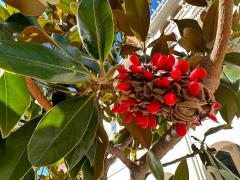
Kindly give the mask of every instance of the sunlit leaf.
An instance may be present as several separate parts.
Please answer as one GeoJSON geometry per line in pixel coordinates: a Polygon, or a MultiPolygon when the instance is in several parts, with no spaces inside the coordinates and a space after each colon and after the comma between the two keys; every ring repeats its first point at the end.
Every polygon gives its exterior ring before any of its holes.
{"type": "Polygon", "coordinates": [[[149,168],[150,168],[154,176],[157,180],[164,180],[164,173],[162,165],[159,159],[155,156],[153,152],[149,151],[147,152],[146,161],[147,163],[149,168]]]}

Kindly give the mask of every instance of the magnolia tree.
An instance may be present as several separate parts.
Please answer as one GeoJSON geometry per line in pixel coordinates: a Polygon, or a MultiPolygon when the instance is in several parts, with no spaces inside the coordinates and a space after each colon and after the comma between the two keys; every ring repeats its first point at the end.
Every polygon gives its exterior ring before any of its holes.
{"type": "Polygon", "coordinates": [[[239,58],[240,16],[238,0],[186,0],[186,3],[203,8],[199,21],[191,19],[171,19],[177,24],[180,36],[178,40],[174,34],[163,34],[152,42],[147,41],[152,34],[148,34],[150,22],[149,0],[83,0],[75,2],[74,0],[6,0],[0,8],[0,66],[1,70],[0,83],[0,132],[0,179],[8,180],[27,179],[107,179],[108,170],[118,157],[129,170],[131,180],[143,180],[151,173],[159,180],[164,179],[163,167],[180,162],[173,179],[189,179],[186,158],[199,156],[204,166],[211,174],[214,179],[240,179],[215,157],[216,151],[205,143],[206,137],[221,130],[232,128],[231,123],[235,116],[240,117],[239,69],[240,63],[239,58]],[[196,143],[192,144],[192,153],[164,164],[160,162],[161,158],[182,139],[189,129],[198,128],[205,119],[217,121],[215,114],[219,111],[226,123],[208,130],[204,135],[204,140],[193,137],[196,143]],[[122,128],[110,142],[103,125],[114,121],[122,128]],[[48,171],[47,176],[39,173],[40,167],[48,171]],[[137,151],[146,152],[140,157],[137,151]],[[182,46],[181,53],[176,46],[182,46]],[[146,49],[151,49],[150,54],[146,53],[146,49]],[[62,165],[67,167],[60,171],[62,165]]]}

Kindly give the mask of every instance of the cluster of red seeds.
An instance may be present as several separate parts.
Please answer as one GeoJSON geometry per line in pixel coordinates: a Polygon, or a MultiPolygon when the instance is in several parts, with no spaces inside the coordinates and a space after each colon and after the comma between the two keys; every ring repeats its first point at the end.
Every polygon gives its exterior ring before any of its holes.
{"type": "MultiPolygon", "coordinates": [[[[120,95],[120,100],[117,102],[112,110],[113,113],[125,113],[124,123],[130,123],[134,118],[137,125],[143,128],[147,128],[149,125],[152,129],[156,127],[156,116],[162,107],[172,107],[176,104],[177,96],[175,92],[171,90],[171,84],[180,81],[182,77],[187,78],[188,84],[186,88],[189,96],[195,97],[199,95],[200,90],[200,86],[199,82],[205,78],[207,74],[205,70],[201,68],[196,68],[189,74],[189,64],[187,61],[183,60],[176,61],[174,55],[162,55],[159,53],[153,54],[153,56],[151,61],[147,64],[141,63],[137,55],[131,55],[129,58],[132,64],[127,70],[124,66],[119,66],[118,69],[119,75],[116,77],[117,81],[116,88],[120,95]],[[137,96],[130,97],[126,97],[127,92],[136,92],[135,89],[134,81],[145,83],[153,82],[153,88],[158,89],[163,89],[167,90],[163,95],[163,103],[149,94],[141,95],[140,100],[137,96]],[[145,101],[150,103],[143,105],[145,101]]],[[[187,133],[187,128],[186,124],[180,122],[176,124],[176,131],[179,136],[183,136],[187,133]]],[[[216,122],[216,118],[214,114],[207,115],[216,122]]],[[[219,109],[221,104],[217,103],[215,105],[215,109],[219,109]]],[[[199,125],[199,123],[195,121],[194,125],[199,125]]]]}

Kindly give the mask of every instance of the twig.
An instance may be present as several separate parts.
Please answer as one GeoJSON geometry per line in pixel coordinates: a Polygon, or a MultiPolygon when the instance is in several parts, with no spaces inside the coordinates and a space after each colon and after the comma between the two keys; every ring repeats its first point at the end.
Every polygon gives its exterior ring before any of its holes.
{"type": "Polygon", "coordinates": [[[188,154],[179,158],[169,162],[165,163],[162,164],[163,167],[165,167],[176,163],[186,159],[189,158],[193,157],[200,153],[200,151],[196,151],[190,154],[188,154]]]}
{"type": "Polygon", "coordinates": [[[35,83],[33,82],[32,78],[28,77],[24,78],[26,79],[27,86],[29,91],[33,97],[33,98],[37,100],[40,105],[42,106],[45,111],[49,111],[53,106],[52,105],[42,93],[35,83]]]}
{"type": "Polygon", "coordinates": [[[122,151],[118,148],[112,145],[109,145],[107,149],[107,151],[108,153],[113,155],[120,159],[128,168],[131,168],[132,167],[134,163],[124,155],[122,151]]]}

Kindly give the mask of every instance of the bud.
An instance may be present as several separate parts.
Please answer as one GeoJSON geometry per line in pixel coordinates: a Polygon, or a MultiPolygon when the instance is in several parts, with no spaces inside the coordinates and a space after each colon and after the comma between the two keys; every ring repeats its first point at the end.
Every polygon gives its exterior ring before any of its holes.
{"type": "Polygon", "coordinates": [[[131,54],[129,58],[133,65],[138,66],[142,65],[141,64],[139,59],[137,55],[133,54],[132,56],[131,54]]]}
{"type": "Polygon", "coordinates": [[[126,123],[130,123],[132,121],[133,117],[133,112],[127,112],[126,117],[125,115],[124,122],[126,123]]]}
{"type": "Polygon", "coordinates": [[[143,73],[145,78],[149,81],[150,81],[154,78],[152,73],[147,70],[144,70],[143,73]]]}
{"type": "Polygon", "coordinates": [[[149,117],[149,124],[151,128],[156,128],[156,116],[152,114],[150,114],[149,117]]]}
{"type": "Polygon", "coordinates": [[[119,84],[118,82],[117,89],[127,91],[131,89],[132,88],[132,84],[127,82],[120,82],[119,84]]]}
{"type": "Polygon", "coordinates": [[[175,63],[174,67],[180,69],[182,75],[185,75],[189,69],[189,65],[190,66],[188,62],[184,60],[179,60],[179,61],[175,63]]]}
{"type": "Polygon", "coordinates": [[[195,97],[196,95],[197,97],[200,91],[200,86],[198,82],[194,81],[192,82],[191,82],[188,84],[187,91],[190,96],[194,96],[195,97]]]}
{"type": "Polygon", "coordinates": [[[143,71],[140,66],[131,65],[129,68],[130,71],[134,73],[142,73],[143,71]]]}
{"type": "Polygon", "coordinates": [[[150,103],[147,108],[147,110],[148,112],[153,114],[158,112],[161,107],[161,103],[159,101],[155,100],[151,102],[150,103]]]}
{"type": "Polygon", "coordinates": [[[168,92],[164,97],[165,98],[163,98],[165,103],[170,106],[171,106],[175,105],[176,101],[176,94],[172,92],[168,92]]]}
{"type": "Polygon", "coordinates": [[[127,79],[129,76],[129,74],[127,73],[120,73],[117,77],[117,79],[127,79]]]}
{"type": "Polygon", "coordinates": [[[117,67],[118,72],[121,73],[127,73],[128,72],[126,68],[123,66],[121,65],[117,67]]]}
{"type": "Polygon", "coordinates": [[[176,126],[176,133],[179,134],[177,135],[182,137],[185,136],[187,132],[187,128],[185,124],[181,123],[177,123],[176,126]]]}
{"type": "Polygon", "coordinates": [[[167,77],[163,77],[160,79],[156,80],[156,82],[155,83],[158,88],[162,87],[169,88],[170,86],[170,82],[168,78],[167,77]]]}
{"type": "Polygon", "coordinates": [[[166,69],[167,61],[167,56],[165,55],[163,55],[158,59],[157,64],[157,68],[162,70],[166,69]]]}
{"type": "Polygon", "coordinates": [[[175,63],[175,57],[174,56],[170,54],[169,56],[168,54],[166,66],[165,70],[171,70],[175,63]]]}
{"type": "Polygon", "coordinates": [[[174,68],[171,73],[171,77],[172,77],[174,81],[179,81],[181,77],[181,73],[180,69],[176,68],[174,68]]]}
{"type": "Polygon", "coordinates": [[[126,107],[129,107],[135,104],[136,102],[136,100],[131,98],[132,99],[130,99],[123,101],[122,105],[126,107]]]}
{"type": "Polygon", "coordinates": [[[196,68],[196,69],[192,71],[189,77],[189,80],[194,81],[195,80],[199,80],[199,81],[205,78],[207,74],[206,70],[202,68],[196,68]]]}

